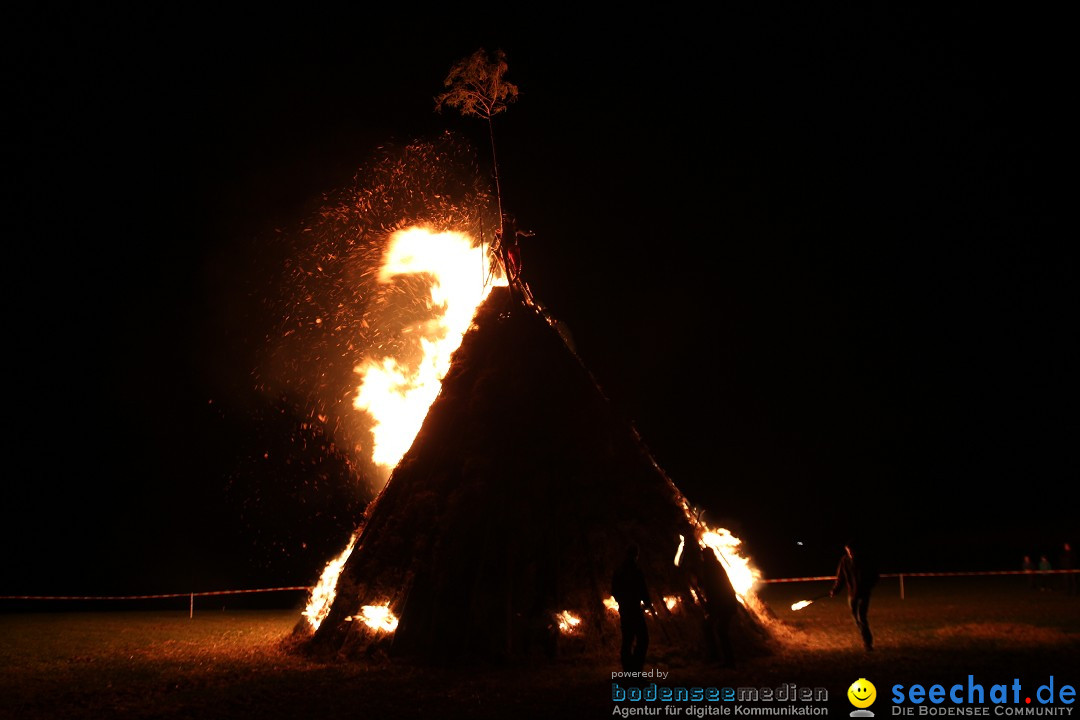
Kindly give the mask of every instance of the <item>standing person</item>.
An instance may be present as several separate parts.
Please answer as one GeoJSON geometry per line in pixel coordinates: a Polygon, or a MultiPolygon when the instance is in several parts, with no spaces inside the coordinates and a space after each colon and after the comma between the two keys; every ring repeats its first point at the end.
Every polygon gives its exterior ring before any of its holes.
{"type": "Polygon", "coordinates": [[[535,233],[519,229],[516,217],[509,213],[504,213],[501,228],[496,234],[497,240],[497,249],[512,298],[522,303],[526,297],[523,288],[524,282],[521,277],[522,263],[519,239],[523,237],[532,237],[535,233]]]}
{"type": "Polygon", "coordinates": [[[1022,563],[1022,568],[1028,577],[1028,585],[1029,589],[1036,589],[1036,576],[1035,574],[1036,566],[1030,555],[1024,555],[1022,563]]]}
{"type": "Polygon", "coordinates": [[[618,605],[622,638],[621,651],[621,661],[624,671],[642,671],[649,640],[644,612],[646,608],[655,614],[655,609],[651,600],[643,573],[637,562],[639,553],[638,547],[633,544],[628,547],[623,561],[613,573],[611,591],[618,605]]]}
{"type": "Polygon", "coordinates": [[[1050,582],[1048,574],[1041,571],[1048,571],[1052,569],[1052,565],[1047,556],[1042,554],[1039,559],[1038,568],[1040,572],[1039,577],[1039,590],[1044,591],[1050,589],[1050,582]]]}
{"type": "MultiPolygon", "coordinates": [[[[1067,571],[1075,571],[1075,557],[1073,549],[1069,542],[1064,542],[1063,548],[1059,564],[1059,569],[1067,571]]],[[[1070,595],[1077,595],[1077,576],[1075,572],[1066,572],[1062,576],[1065,592],[1070,595]]]]}
{"type": "Polygon", "coordinates": [[[511,247],[517,243],[517,232],[516,218],[507,212],[502,215],[502,223],[500,228],[496,233],[497,241],[497,249],[506,280],[512,285],[516,277],[516,263],[511,260],[511,247]]]}
{"type": "Polygon", "coordinates": [[[712,548],[705,548],[702,552],[702,584],[706,599],[706,640],[711,657],[720,661],[724,668],[735,668],[735,662],[730,633],[731,622],[739,606],[738,598],[727,574],[712,548]]]}
{"type": "Polygon", "coordinates": [[[868,610],[872,591],[878,581],[879,575],[872,558],[862,548],[856,547],[855,541],[848,541],[844,547],[844,553],[840,559],[834,584],[828,596],[834,597],[841,587],[846,588],[849,604],[856,626],[860,633],[866,651],[873,651],[873,638],[868,621],[868,610]]]}

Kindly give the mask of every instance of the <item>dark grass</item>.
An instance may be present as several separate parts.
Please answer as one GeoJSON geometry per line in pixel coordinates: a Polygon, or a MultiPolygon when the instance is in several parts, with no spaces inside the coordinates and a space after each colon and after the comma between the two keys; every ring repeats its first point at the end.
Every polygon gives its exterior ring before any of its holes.
{"type": "MultiPolygon", "coordinates": [[[[564,658],[548,665],[427,667],[400,662],[317,662],[287,650],[287,641],[298,618],[297,610],[197,611],[193,620],[184,612],[13,613],[0,615],[0,718],[420,718],[611,717],[611,672],[620,669],[611,656],[564,658]]],[[[767,585],[760,594],[776,615],[777,653],[742,660],[732,671],[685,659],[656,632],[649,664],[671,672],[667,685],[776,686],[785,683],[828,689],[832,716],[846,716],[850,709],[843,695],[852,681],[865,676],[879,687],[878,716],[887,715],[889,688],[894,684],[964,682],[970,673],[987,686],[1019,678],[1028,692],[1054,675],[1056,684],[1080,685],[1080,598],[1060,592],[1030,590],[1021,578],[908,578],[902,601],[896,580],[885,580],[875,594],[870,615],[877,639],[876,652],[863,652],[842,599],[824,599],[795,614],[788,609],[792,601],[822,594],[826,583],[767,585]]]]}

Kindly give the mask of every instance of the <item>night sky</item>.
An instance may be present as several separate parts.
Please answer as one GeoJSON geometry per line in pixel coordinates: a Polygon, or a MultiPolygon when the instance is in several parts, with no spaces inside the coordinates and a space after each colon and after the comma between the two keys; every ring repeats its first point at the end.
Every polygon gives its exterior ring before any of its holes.
{"type": "Polygon", "coordinates": [[[1026,9],[1007,15],[978,10],[926,13],[876,5],[874,9],[793,9],[618,17],[613,24],[539,12],[532,18],[398,17],[301,12],[233,17],[173,10],[44,12],[5,18],[5,200],[8,416],[2,593],[163,592],[309,583],[348,535],[349,513],[363,504],[340,462],[327,457],[317,488],[292,464],[255,469],[262,452],[288,457],[302,417],[253,387],[268,328],[266,273],[280,260],[273,229],[296,223],[328,192],[345,185],[379,147],[456,132],[486,158],[485,125],[433,107],[449,67],[479,47],[504,49],[521,99],[495,122],[504,203],[535,236],[524,241],[524,273],[536,295],[570,327],[585,362],[685,495],[742,538],[768,576],[828,574],[845,536],[857,532],[875,540],[886,570],[1018,568],[1022,553],[1054,553],[1062,540],[1077,537],[1077,255],[1063,221],[1076,156],[1064,19],[1026,9]]]}

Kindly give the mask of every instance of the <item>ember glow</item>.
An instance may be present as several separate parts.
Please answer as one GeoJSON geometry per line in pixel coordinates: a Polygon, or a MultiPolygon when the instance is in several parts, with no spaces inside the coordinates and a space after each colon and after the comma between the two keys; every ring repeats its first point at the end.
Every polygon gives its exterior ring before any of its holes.
{"type": "Polygon", "coordinates": [[[466,234],[454,232],[433,233],[423,228],[413,227],[393,234],[378,276],[378,283],[388,284],[405,275],[424,275],[432,281],[427,306],[434,312],[434,319],[406,328],[402,332],[417,335],[422,352],[419,362],[411,366],[395,356],[368,360],[354,369],[362,379],[353,406],[375,418],[373,461],[387,470],[392,469],[410,447],[441,387],[441,382],[449,368],[452,355],[471,324],[477,308],[490,292],[491,284],[483,284],[476,273],[483,260],[483,252],[466,234]]]}
{"type": "Polygon", "coordinates": [[[568,611],[563,611],[555,615],[560,632],[565,633],[572,633],[581,622],[581,619],[568,611]]]}

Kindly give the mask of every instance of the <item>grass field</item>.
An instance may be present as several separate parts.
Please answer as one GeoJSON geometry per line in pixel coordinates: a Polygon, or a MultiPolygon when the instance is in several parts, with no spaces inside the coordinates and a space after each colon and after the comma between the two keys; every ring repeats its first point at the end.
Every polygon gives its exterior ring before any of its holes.
{"type": "MultiPolygon", "coordinates": [[[[295,610],[198,610],[191,620],[186,611],[0,613],[0,718],[365,718],[567,718],[612,716],[611,673],[619,669],[616,657],[580,657],[538,666],[433,668],[401,663],[315,662],[285,651],[283,645],[299,616],[295,610]]],[[[831,716],[846,716],[852,708],[845,698],[847,687],[858,678],[868,678],[878,687],[877,717],[887,716],[892,684],[964,683],[970,673],[985,686],[1019,679],[1029,694],[1053,675],[1056,685],[1080,685],[1080,597],[1029,590],[1019,578],[908,578],[902,600],[895,580],[885,580],[875,594],[870,615],[878,644],[874,654],[862,651],[843,599],[824,599],[797,613],[788,609],[793,601],[822,594],[824,583],[766,585],[761,595],[776,614],[777,653],[745,660],[731,671],[687,660],[657,640],[649,664],[671,673],[668,684],[727,687],[774,687],[786,683],[829,690],[831,716]]]]}

